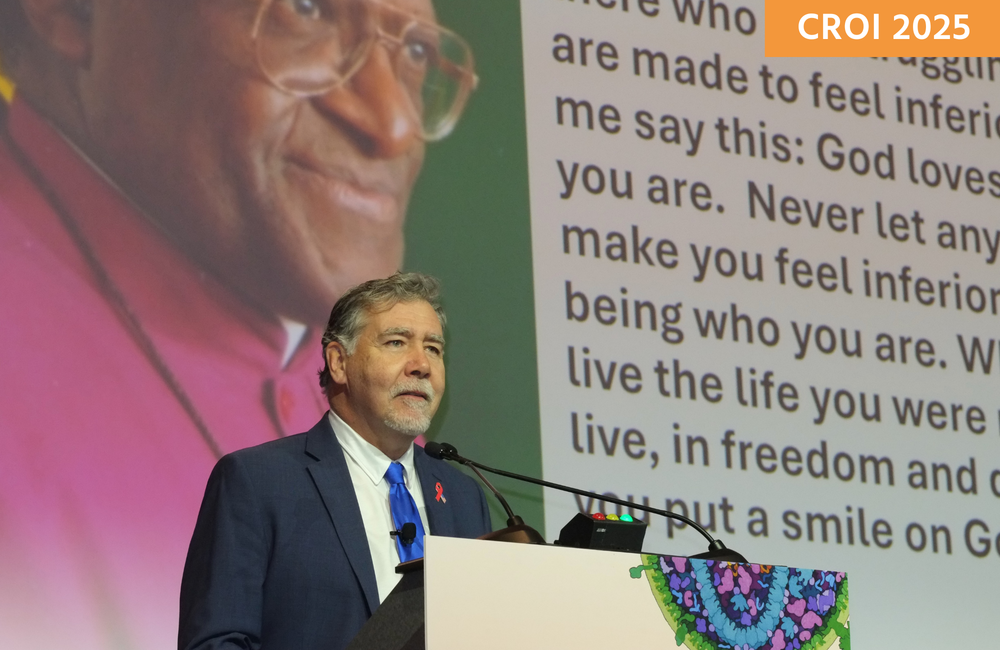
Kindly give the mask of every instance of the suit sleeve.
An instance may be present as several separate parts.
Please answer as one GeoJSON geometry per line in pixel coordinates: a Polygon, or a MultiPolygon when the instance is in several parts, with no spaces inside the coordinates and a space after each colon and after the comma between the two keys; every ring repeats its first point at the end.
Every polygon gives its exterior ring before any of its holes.
{"type": "Polygon", "coordinates": [[[211,474],[188,552],[183,574],[180,597],[179,650],[256,649],[260,647],[263,603],[263,586],[271,544],[265,533],[259,500],[247,470],[239,461],[239,456],[230,455],[221,459],[211,474]]]}

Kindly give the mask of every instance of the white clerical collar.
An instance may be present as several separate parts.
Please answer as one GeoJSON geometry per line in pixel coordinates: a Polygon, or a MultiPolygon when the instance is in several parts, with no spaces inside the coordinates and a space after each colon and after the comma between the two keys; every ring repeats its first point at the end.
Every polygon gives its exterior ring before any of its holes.
{"type": "MultiPolygon", "coordinates": [[[[382,481],[389,466],[394,461],[387,456],[379,449],[365,440],[331,409],[328,413],[329,422],[344,452],[358,465],[373,484],[377,485],[382,481]]],[[[412,486],[412,478],[415,474],[413,445],[411,444],[403,455],[397,461],[404,467],[405,483],[408,489],[412,486]]]]}
{"type": "Polygon", "coordinates": [[[278,316],[279,320],[285,331],[286,335],[286,342],[280,366],[283,370],[286,367],[301,343],[308,329],[307,325],[278,316]]]}

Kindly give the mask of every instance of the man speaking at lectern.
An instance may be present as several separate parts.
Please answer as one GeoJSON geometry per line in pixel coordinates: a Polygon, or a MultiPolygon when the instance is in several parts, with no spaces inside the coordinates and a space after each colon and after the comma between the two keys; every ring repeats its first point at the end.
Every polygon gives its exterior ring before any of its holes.
{"type": "Polygon", "coordinates": [[[418,274],[397,274],[386,279],[370,281],[348,291],[333,308],[323,340],[326,365],[319,378],[332,409],[308,432],[228,454],[219,462],[211,475],[190,548],[182,582],[179,650],[216,648],[337,649],[345,647],[398,581],[397,563],[421,556],[425,533],[472,538],[490,532],[490,517],[483,493],[473,480],[441,461],[429,458],[412,440],[426,431],[445,391],[443,317],[435,279],[418,274]],[[415,539],[405,540],[396,534],[407,522],[416,525],[415,539]]]}

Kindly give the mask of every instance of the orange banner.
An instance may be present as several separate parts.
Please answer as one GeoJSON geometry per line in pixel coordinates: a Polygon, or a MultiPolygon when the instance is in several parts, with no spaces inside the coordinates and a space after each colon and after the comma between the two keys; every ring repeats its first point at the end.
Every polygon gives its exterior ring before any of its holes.
{"type": "Polygon", "coordinates": [[[769,57],[827,57],[914,56],[967,57],[997,55],[1000,42],[1000,1],[986,0],[956,2],[947,0],[826,0],[813,1],[791,0],[767,0],[765,7],[765,55],[769,57]]]}

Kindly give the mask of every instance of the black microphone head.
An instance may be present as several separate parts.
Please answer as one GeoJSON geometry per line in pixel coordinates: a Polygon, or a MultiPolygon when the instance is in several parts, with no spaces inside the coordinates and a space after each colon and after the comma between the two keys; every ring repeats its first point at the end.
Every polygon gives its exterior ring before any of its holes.
{"type": "Polygon", "coordinates": [[[462,458],[455,447],[449,443],[445,442],[440,444],[442,457],[453,460],[459,460],[462,458]]]}
{"type": "Polygon", "coordinates": [[[399,535],[400,539],[405,543],[410,543],[416,538],[416,525],[412,522],[405,522],[401,528],[399,535]]]}
{"type": "Polygon", "coordinates": [[[429,441],[424,446],[424,450],[431,458],[438,459],[443,459],[443,445],[435,441],[429,441]]]}
{"type": "Polygon", "coordinates": [[[431,457],[436,459],[456,461],[457,462],[464,462],[464,460],[458,453],[456,448],[448,442],[440,442],[430,441],[425,444],[424,451],[431,457]]]}

